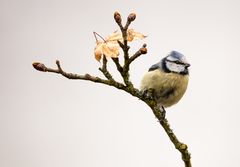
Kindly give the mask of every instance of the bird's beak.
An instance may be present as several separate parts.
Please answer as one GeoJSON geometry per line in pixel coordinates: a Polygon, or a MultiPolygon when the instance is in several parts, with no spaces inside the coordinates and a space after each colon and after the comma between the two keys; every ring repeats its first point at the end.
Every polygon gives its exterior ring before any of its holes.
{"type": "Polygon", "coordinates": [[[189,63],[185,63],[185,67],[187,68],[191,66],[189,63]]]}

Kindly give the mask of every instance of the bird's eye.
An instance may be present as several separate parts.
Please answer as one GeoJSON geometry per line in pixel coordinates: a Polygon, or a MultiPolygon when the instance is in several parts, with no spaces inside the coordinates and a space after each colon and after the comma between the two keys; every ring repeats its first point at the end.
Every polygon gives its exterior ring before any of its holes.
{"type": "Polygon", "coordinates": [[[174,61],[176,64],[182,64],[182,62],[178,60],[174,61]]]}

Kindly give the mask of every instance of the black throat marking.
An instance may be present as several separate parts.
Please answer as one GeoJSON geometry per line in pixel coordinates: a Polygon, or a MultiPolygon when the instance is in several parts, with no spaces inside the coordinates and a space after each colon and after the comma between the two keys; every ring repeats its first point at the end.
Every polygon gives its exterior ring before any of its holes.
{"type": "Polygon", "coordinates": [[[168,73],[172,72],[167,68],[166,63],[166,58],[163,58],[161,62],[162,64],[162,70],[167,73],[168,73]]]}

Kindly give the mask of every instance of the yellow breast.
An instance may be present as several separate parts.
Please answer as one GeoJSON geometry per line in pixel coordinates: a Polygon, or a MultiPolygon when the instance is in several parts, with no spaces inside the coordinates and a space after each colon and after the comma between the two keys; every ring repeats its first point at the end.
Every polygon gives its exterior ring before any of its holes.
{"type": "Polygon", "coordinates": [[[171,106],[175,104],[181,99],[185,92],[187,88],[188,82],[188,75],[183,75],[175,73],[167,73],[163,72],[160,70],[155,70],[149,72],[145,74],[141,82],[141,84],[140,89],[143,91],[151,88],[155,90],[155,96],[157,99],[158,103],[165,107],[167,107],[171,106]]]}

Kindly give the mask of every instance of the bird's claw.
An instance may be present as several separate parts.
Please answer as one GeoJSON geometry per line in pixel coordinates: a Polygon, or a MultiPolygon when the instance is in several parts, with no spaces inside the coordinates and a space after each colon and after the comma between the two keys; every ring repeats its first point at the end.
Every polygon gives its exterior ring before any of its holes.
{"type": "Polygon", "coordinates": [[[163,121],[164,120],[166,115],[166,111],[164,107],[160,104],[157,105],[157,106],[159,109],[161,113],[159,120],[159,121],[163,121]]]}
{"type": "Polygon", "coordinates": [[[149,100],[153,100],[154,98],[154,89],[149,88],[151,89],[146,89],[146,90],[139,92],[142,94],[140,95],[147,99],[149,100]]]}
{"type": "Polygon", "coordinates": [[[166,111],[164,107],[162,105],[160,109],[160,110],[162,114],[162,119],[161,120],[165,119],[166,113],[166,111]]]}

